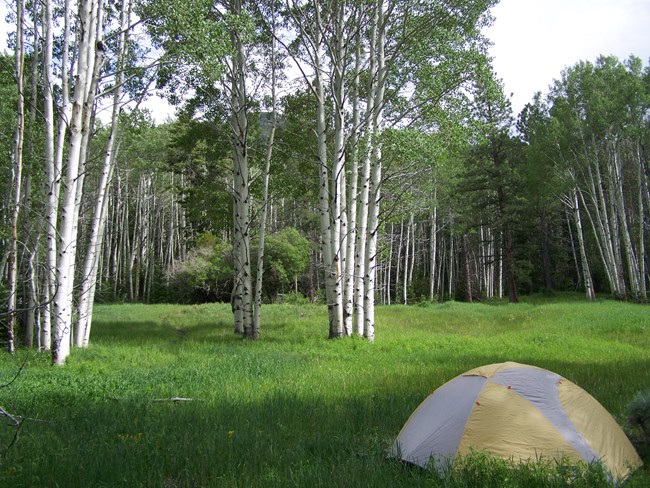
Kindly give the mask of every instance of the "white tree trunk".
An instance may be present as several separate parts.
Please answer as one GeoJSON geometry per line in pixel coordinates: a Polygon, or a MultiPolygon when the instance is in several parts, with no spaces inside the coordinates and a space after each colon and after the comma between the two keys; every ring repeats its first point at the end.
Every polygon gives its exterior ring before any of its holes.
{"type": "MultiPolygon", "coordinates": [[[[241,319],[244,337],[254,339],[253,322],[253,297],[250,250],[250,179],[248,163],[248,129],[246,79],[246,59],[243,42],[238,32],[231,30],[231,36],[234,52],[232,59],[230,77],[230,99],[232,139],[233,147],[234,231],[233,251],[236,264],[236,296],[241,308],[241,319]]],[[[234,0],[231,5],[231,14],[240,15],[242,11],[242,0],[234,0]]]]}
{"type": "Polygon", "coordinates": [[[336,268],[333,252],[335,246],[332,240],[333,233],[332,226],[332,211],[330,207],[330,174],[328,160],[326,110],[327,112],[324,84],[324,75],[322,54],[323,46],[322,20],[320,14],[318,5],[314,2],[315,11],[317,16],[315,29],[313,50],[315,77],[313,88],[317,103],[316,116],[319,169],[319,205],[320,227],[320,244],[324,271],[326,298],[328,310],[329,326],[329,338],[340,338],[343,334],[343,319],[341,281],[338,277],[340,270],[336,268]]]}
{"type": "Polygon", "coordinates": [[[270,200],[268,195],[268,191],[270,172],[270,167],[273,151],[277,121],[276,108],[277,104],[276,75],[276,48],[275,33],[276,29],[275,12],[273,12],[272,25],[273,33],[274,37],[271,41],[271,97],[272,111],[271,116],[272,120],[272,124],[268,142],[264,168],[262,204],[259,220],[259,224],[257,268],[253,320],[253,338],[258,338],[260,334],[260,327],[262,300],[262,292],[264,265],[265,237],[267,221],[267,212],[270,206],[270,200]]]}
{"type": "Polygon", "coordinates": [[[360,117],[359,96],[361,64],[361,46],[358,33],[355,37],[355,63],[353,75],[353,83],[351,96],[352,108],[352,133],[350,141],[351,151],[351,167],[348,181],[349,187],[347,201],[348,230],[346,256],[344,310],[344,330],[360,335],[362,331],[362,325],[356,326],[354,322],[355,284],[355,266],[357,235],[357,224],[359,165],[359,141],[360,117]]]}
{"type": "MultiPolygon", "coordinates": [[[[344,327],[346,323],[350,325],[349,321],[344,320],[343,288],[345,265],[344,243],[347,239],[347,218],[343,216],[345,192],[344,188],[346,152],[345,121],[345,114],[346,92],[345,88],[346,66],[346,41],[344,32],[346,1],[342,0],[333,4],[334,39],[330,46],[331,56],[331,84],[334,109],[334,151],[331,175],[331,236],[333,267],[337,283],[335,292],[336,304],[335,309],[337,314],[336,322],[340,324],[341,333],[337,331],[335,335],[350,335],[352,331],[344,327]]],[[[319,17],[319,23],[323,20],[319,17]]]]}
{"type": "Polygon", "coordinates": [[[408,274],[408,278],[409,284],[413,281],[413,275],[416,264],[417,258],[416,248],[417,242],[417,224],[414,220],[414,216],[411,212],[411,249],[410,255],[411,257],[409,270],[408,274]]]}
{"type": "Polygon", "coordinates": [[[366,260],[370,198],[371,172],[376,119],[374,115],[375,111],[376,97],[372,95],[376,81],[375,76],[377,69],[377,60],[375,55],[377,48],[377,22],[375,13],[371,34],[369,52],[370,58],[369,71],[371,75],[368,81],[368,97],[366,105],[365,122],[364,126],[366,150],[361,178],[361,190],[358,203],[358,217],[356,233],[355,276],[354,324],[356,333],[362,334],[365,327],[365,282],[367,275],[367,268],[368,260],[366,260]]]}
{"type": "MultiPolygon", "coordinates": [[[[43,287],[43,305],[41,335],[37,340],[44,349],[49,350],[51,346],[51,306],[50,299],[54,294],[56,258],[56,227],[58,211],[58,200],[60,181],[60,169],[55,166],[55,140],[54,136],[55,128],[53,97],[54,84],[53,63],[53,25],[52,0],[44,0],[44,13],[43,80],[43,113],[45,140],[45,150],[46,190],[45,217],[46,221],[47,259],[46,282],[43,287]]],[[[69,38],[68,13],[68,2],[64,2],[64,45],[63,52],[67,54],[69,38]]],[[[64,108],[66,104],[68,88],[66,78],[62,78],[61,89],[64,108]]]]}
{"type": "Polygon", "coordinates": [[[25,21],[24,8],[24,0],[17,0],[17,19],[15,57],[15,74],[17,85],[17,116],[13,155],[13,195],[10,228],[10,247],[8,259],[8,278],[7,282],[8,294],[6,336],[8,353],[15,354],[15,332],[17,296],[17,273],[18,267],[17,256],[18,234],[17,234],[20,211],[22,180],[23,152],[25,123],[24,110],[24,56],[25,52],[24,43],[24,25],[25,21]]]}
{"type": "Polygon", "coordinates": [[[118,59],[118,71],[113,96],[113,102],[110,132],[105,151],[102,172],[97,192],[88,248],[83,267],[78,309],[78,323],[75,332],[75,346],[87,348],[89,341],[100,254],[102,248],[107,218],[107,208],[109,199],[107,193],[113,173],[118,149],[116,143],[119,124],[120,101],[124,79],[124,74],[126,47],[126,35],[130,20],[130,0],[123,0],[121,11],[121,30],[119,38],[118,59]]]}
{"type": "Polygon", "coordinates": [[[435,279],[438,272],[437,255],[437,212],[438,208],[437,203],[437,187],[434,187],[433,202],[433,208],[430,215],[430,231],[429,244],[430,266],[429,273],[430,271],[429,280],[429,301],[433,302],[435,295],[435,279]]]}
{"type": "Polygon", "coordinates": [[[590,165],[588,173],[589,177],[587,182],[589,186],[591,199],[594,205],[592,213],[585,200],[584,193],[578,189],[578,195],[580,198],[595,235],[597,244],[612,293],[618,296],[625,296],[625,285],[621,286],[618,261],[616,255],[616,246],[614,239],[619,237],[614,235],[611,227],[608,208],[604,195],[603,184],[600,174],[600,170],[596,162],[595,169],[595,177],[590,165]]]}
{"type": "Polygon", "coordinates": [[[454,244],[453,221],[453,217],[450,217],[450,223],[449,252],[449,260],[448,267],[449,265],[448,274],[448,298],[451,299],[452,297],[454,274],[454,261],[455,249],[454,244]]]}
{"type": "Polygon", "coordinates": [[[366,264],[364,299],[365,318],[364,323],[364,337],[372,342],[375,336],[375,286],[377,262],[379,221],[379,209],[381,194],[382,168],[381,159],[382,155],[380,135],[383,128],[383,111],[385,87],[385,82],[387,73],[385,59],[385,35],[384,0],[377,0],[376,5],[372,31],[376,41],[376,50],[373,59],[376,55],[376,70],[374,75],[370,97],[374,99],[373,121],[372,125],[377,137],[371,137],[372,143],[370,191],[370,207],[368,213],[368,231],[367,246],[365,258],[366,264]]]}
{"type": "Polygon", "coordinates": [[[409,257],[411,249],[411,239],[413,219],[413,213],[410,212],[409,221],[406,227],[406,238],[404,256],[404,260],[403,281],[402,283],[403,287],[402,291],[403,295],[403,304],[408,304],[408,296],[409,272],[410,263],[409,262],[409,257]]]}
{"type": "Polygon", "coordinates": [[[628,224],[627,211],[624,195],[623,182],[623,171],[620,152],[620,146],[614,137],[610,145],[610,155],[609,159],[610,167],[610,178],[612,182],[612,189],[613,193],[612,197],[618,218],[620,230],[623,240],[623,246],[628,266],[628,278],[630,285],[630,289],[636,301],[640,301],[642,297],[641,288],[641,282],[642,278],[639,271],[639,266],[632,240],[628,224]]]}
{"type": "Polygon", "coordinates": [[[595,300],[596,296],[589,264],[584,238],[584,234],[580,209],[580,201],[579,196],[580,192],[578,188],[574,187],[569,198],[565,198],[565,203],[572,212],[572,215],[576,229],[583,280],[587,299],[591,301],[595,300]]]}
{"type": "Polygon", "coordinates": [[[638,192],[638,207],[639,217],[638,221],[639,229],[639,260],[640,288],[641,297],[644,302],[647,301],[646,268],[645,259],[646,261],[645,236],[645,223],[646,219],[644,201],[644,181],[643,162],[641,154],[641,143],[637,140],[635,144],[637,168],[638,192]]]}
{"type": "Polygon", "coordinates": [[[364,307],[365,311],[363,336],[370,341],[374,341],[375,333],[375,286],[377,270],[377,264],[379,220],[379,208],[381,184],[381,149],[378,142],[375,147],[372,174],[372,180],[371,193],[372,197],[371,204],[369,211],[368,226],[369,234],[367,240],[367,247],[365,255],[366,261],[365,289],[364,290],[364,307]]]}
{"type": "Polygon", "coordinates": [[[70,122],[70,132],[65,181],[66,185],[61,210],[61,219],[59,229],[58,256],[56,271],[56,292],[54,296],[54,330],[52,354],[54,364],[63,365],[70,352],[72,329],[73,290],[75,273],[75,255],[76,237],[73,233],[77,226],[78,214],[76,210],[76,199],[82,148],[84,132],[90,128],[84,127],[85,115],[84,110],[90,86],[89,78],[94,69],[95,31],[97,4],[91,0],[83,0],[79,7],[80,37],[75,85],[70,122]]]}
{"type": "Polygon", "coordinates": [[[394,225],[392,222],[391,224],[389,236],[390,241],[389,248],[389,254],[387,266],[386,286],[386,304],[391,305],[391,281],[392,267],[394,248],[394,240],[393,231],[394,225]]]}

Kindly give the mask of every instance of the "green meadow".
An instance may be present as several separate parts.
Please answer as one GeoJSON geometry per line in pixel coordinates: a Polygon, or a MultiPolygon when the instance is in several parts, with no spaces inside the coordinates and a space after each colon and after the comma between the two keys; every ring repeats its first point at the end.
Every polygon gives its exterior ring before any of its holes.
{"type": "MultiPolygon", "coordinates": [[[[51,367],[48,355],[20,349],[15,357],[0,355],[0,384],[11,384],[0,389],[0,406],[23,420],[17,436],[4,419],[0,425],[0,486],[13,487],[362,487],[556,487],[608,486],[607,478],[598,465],[578,467],[539,462],[516,466],[481,455],[460,462],[446,477],[387,459],[386,452],[411,413],[430,392],[462,372],[480,365],[511,360],[550,369],[585,388],[624,425],[627,406],[638,391],[650,390],[650,309],[646,306],[610,301],[587,303],[574,296],[550,299],[539,297],[517,305],[448,303],[419,306],[378,307],[375,343],[356,338],[327,340],[327,316],[323,305],[273,305],[263,307],[262,339],[247,343],[233,334],[230,305],[97,305],[89,349],[75,350],[64,368],[51,367]]],[[[624,484],[630,487],[650,487],[650,475],[645,467],[624,484]]]]}

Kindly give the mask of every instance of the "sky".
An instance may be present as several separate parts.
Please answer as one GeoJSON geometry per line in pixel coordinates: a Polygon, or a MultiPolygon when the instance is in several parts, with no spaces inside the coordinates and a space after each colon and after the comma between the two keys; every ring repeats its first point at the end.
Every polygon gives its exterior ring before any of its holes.
{"type": "Polygon", "coordinates": [[[595,62],[599,55],[614,55],[623,60],[633,54],[640,58],[647,67],[650,56],[650,0],[502,0],[491,12],[496,19],[492,27],[484,31],[494,44],[490,50],[497,77],[503,80],[507,96],[512,93],[513,112],[517,115],[527,102],[532,101],[535,91],[546,93],[553,80],[560,79],[562,70],[582,60],[595,62]]]}
{"type": "MultiPolygon", "coordinates": [[[[599,55],[614,55],[621,59],[625,59],[632,54],[639,56],[646,66],[650,57],[650,0],[501,0],[492,12],[496,19],[492,27],[486,29],[485,34],[494,42],[490,51],[497,76],[504,82],[506,94],[512,94],[513,111],[517,115],[527,102],[531,101],[536,91],[547,92],[554,79],[559,79],[564,68],[572,66],[581,60],[594,62],[599,55]]],[[[165,102],[152,98],[144,106],[154,110],[154,116],[159,123],[171,112],[165,102]]],[[[15,27],[4,23],[6,8],[5,0],[0,0],[0,53],[6,49],[6,33],[15,27]]]]}

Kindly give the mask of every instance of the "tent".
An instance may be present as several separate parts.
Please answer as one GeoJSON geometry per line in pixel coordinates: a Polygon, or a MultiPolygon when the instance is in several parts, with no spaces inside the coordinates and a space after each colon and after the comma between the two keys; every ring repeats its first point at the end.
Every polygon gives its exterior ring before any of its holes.
{"type": "Polygon", "coordinates": [[[486,451],[498,457],[520,461],[526,460],[563,459],[588,462],[600,461],[616,481],[623,479],[643,464],[633,446],[612,416],[586,391],[555,373],[537,367],[511,362],[506,362],[476,368],[453,379],[436,390],[415,410],[400,432],[391,449],[391,456],[422,467],[433,466],[439,469],[448,465],[456,454],[464,455],[473,450],[486,451]]]}

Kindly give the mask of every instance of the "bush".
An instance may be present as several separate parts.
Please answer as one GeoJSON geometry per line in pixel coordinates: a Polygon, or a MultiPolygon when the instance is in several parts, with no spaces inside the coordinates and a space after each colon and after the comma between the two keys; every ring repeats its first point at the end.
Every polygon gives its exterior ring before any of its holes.
{"type": "Polygon", "coordinates": [[[210,233],[205,233],[198,238],[196,247],[189,252],[185,260],[176,262],[169,273],[168,301],[178,303],[228,302],[232,289],[233,266],[232,261],[232,247],[229,243],[220,241],[210,233]]]}
{"type": "Polygon", "coordinates": [[[264,259],[263,289],[270,302],[275,302],[280,294],[292,291],[294,281],[309,268],[311,242],[296,229],[288,227],[279,232],[267,235],[265,244],[264,259]]]}
{"type": "Polygon", "coordinates": [[[642,458],[646,463],[650,462],[650,390],[643,392],[639,392],[628,406],[627,434],[633,444],[642,458]]]}
{"type": "Polygon", "coordinates": [[[279,294],[277,303],[283,304],[296,305],[306,305],[311,303],[309,299],[300,293],[298,292],[291,292],[287,294],[279,294]]]}
{"type": "MultiPolygon", "coordinates": [[[[230,302],[233,285],[234,266],[231,243],[219,239],[211,233],[207,232],[198,237],[196,244],[188,253],[184,260],[176,262],[168,272],[169,285],[167,291],[169,302],[184,303],[230,302]]],[[[295,280],[308,269],[310,256],[310,242],[297,229],[286,228],[279,232],[267,235],[265,247],[264,260],[263,290],[268,302],[275,302],[279,294],[291,292],[295,280]]],[[[254,275],[257,256],[254,252],[251,257],[253,261],[252,270],[254,275]]],[[[252,242],[253,249],[257,249],[257,243],[252,242]]]]}

